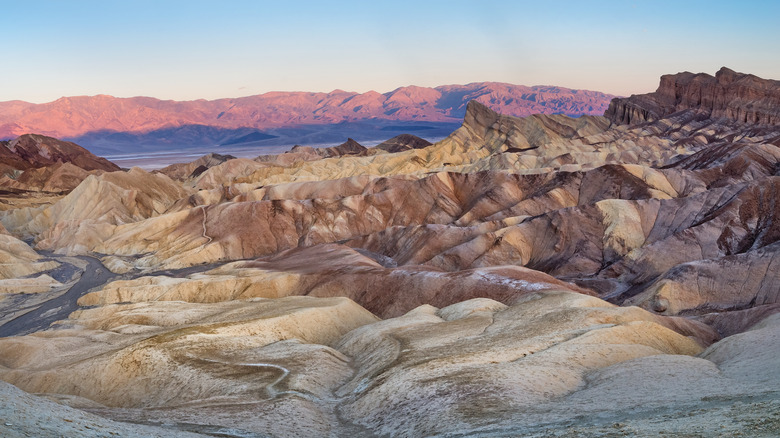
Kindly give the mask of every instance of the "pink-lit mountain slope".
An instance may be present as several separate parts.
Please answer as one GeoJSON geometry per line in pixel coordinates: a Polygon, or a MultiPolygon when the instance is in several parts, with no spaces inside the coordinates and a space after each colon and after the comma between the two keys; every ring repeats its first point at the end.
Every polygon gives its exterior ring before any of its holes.
{"type": "Polygon", "coordinates": [[[0,102],[0,138],[11,138],[31,132],[62,138],[75,139],[99,133],[112,133],[117,140],[122,140],[117,134],[137,134],[159,131],[170,137],[179,137],[183,145],[193,140],[192,126],[205,131],[218,142],[231,141],[260,130],[264,131],[292,127],[329,125],[367,121],[386,127],[387,123],[461,123],[468,101],[475,100],[505,115],[524,116],[536,113],[591,114],[602,115],[614,96],[598,92],[550,86],[531,87],[491,82],[464,85],[451,85],[429,88],[408,86],[383,94],[371,91],[362,94],[338,90],[327,93],[301,92],[272,92],[259,95],[232,99],[181,101],[160,100],[148,97],[118,98],[106,95],[66,97],[42,105],[18,101],[0,102]],[[189,127],[185,139],[181,127],[189,127]]]}

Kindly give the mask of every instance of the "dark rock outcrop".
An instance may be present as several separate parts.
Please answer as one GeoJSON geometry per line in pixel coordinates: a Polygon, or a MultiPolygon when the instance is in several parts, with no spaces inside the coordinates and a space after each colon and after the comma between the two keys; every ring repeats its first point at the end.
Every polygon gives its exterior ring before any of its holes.
{"type": "Polygon", "coordinates": [[[347,141],[337,146],[318,148],[310,146],[295,145],[288,151],[282,154],[268,155],[262,155],[256,158],[255,161],[266,163],[274,163],[288,165],[297,162],[315,161],[325,158],[332,158],[350,156],[366,156],[368,149],[349,137],[347,141]]]}
{"type": "Polygon", "coordinates": [[[57,163],[70,163],[85,170],[96,170],[113,171],[120,170],[119,166],[101,157],[96,156],[87,150],[76,144],[37,134],[26,134],[12,140],[0,142],[0,163],[22,170],[45,167],[57,163]]]}
{"type": "Polygon", "coordinates": [[[346,155],[357,155],[364,154],[368,150],[352,138],[348,138],[346,142],[334,147],[317,149],[318,153],[325,158],[345,156],[346,155]]]}
{"type": "Polygon", "coordinates": [[[409,134],[401,134],[377,145],[375,149],[383,150],[392,153],[413,149],[420,149],[431,145],[432,143],[422,138],[409,134]]]}
{"type": "Polygon", "coordinates": [[[737,122],[751,124],[780,124],[780,81],[764,79],[749,74],[739,73],[723,67],[713,76],[703,73],[695,74],[688,72],[662,76],[658,89],[653,93],[613,99],[604,115],[615,124],[634,124],[654,121],[676,112],[689,109],[693,109],[701,113],[707,118],[726,118],[737,122]]]}
{"type": "Polygon", "coordinates": [[[162,173],[175,180],[184,180],[199,176],[208,169],[212,167],[223,163],[236,157],[229,155],[225,155],[214,153],[209,153],[192,162],[188,163],[177,163],[166,167],[155,172],[162,173]]]}

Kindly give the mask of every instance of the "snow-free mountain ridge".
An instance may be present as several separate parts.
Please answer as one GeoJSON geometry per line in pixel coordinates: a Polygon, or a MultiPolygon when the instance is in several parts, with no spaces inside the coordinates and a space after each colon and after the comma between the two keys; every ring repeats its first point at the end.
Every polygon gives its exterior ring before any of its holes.
{"type": "Polygon", "coordinates": [[[449,85],[432,88],[408,86],[383,94],[373,91],[360,93],[338,90],[330,92],[271,92],[259,95],[229,99],[184,101],[161,100],[149,97],[118,98],[106,95],[65,97],[49,103],[36,104],[19,101],[0,102],[0,139],[10,139],[26,133],[36,133],[74,141],[97,153],[147,146],[163,147],[208,146],[274,141],[284,144],[308,144],[319,141],[340,141],[349,136],[367,139],[386,140],[388,132],[398,134],[405,132],[437,130],[432,135],[445,136],[460,124],[470,100],[475,100],[503,114],[515,116],[527,116],[536,113],[578,115],[602,115],[613,96],[599,92],[551,86],[525,86],[491,82],[481,82],[464,85],[449,85]]]}

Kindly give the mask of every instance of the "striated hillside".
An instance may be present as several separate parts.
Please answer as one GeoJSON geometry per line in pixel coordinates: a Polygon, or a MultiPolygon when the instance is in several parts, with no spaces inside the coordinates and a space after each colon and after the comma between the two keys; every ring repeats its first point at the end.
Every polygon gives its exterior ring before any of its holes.
{"type": "MultiPolygon", "coordinates": [[[[248,159],[212,154],[153,173],[138,169],[90,174],[71,192],[30,205],[12,204],[0,211],[0,379],[21,389],[110,419],[79,415],[97,428],[116,427],[118,435],[142,434],[137,423],[155,426],[149,433],[191,433],[215,436],[541,436],[777,436],[780,432],[780,269],[780,127],[770,113],[778,82],[721,71],[716,79],[705,75],[665,76],[658,92],[614,101],[606,116],[504,115],[477,101],[468,102],[461,127],[433,145],[413,135],[401,135],[368,149],[353,139],[326,150],[297,146],[285,153],[248,159]],[[742,85],[702,87],[710,81],[742,85]]],[[[0,424],[2,436],[33,434],[47,403],[0,384],[0,391],[32,414],[0,424]]],[[[54,417],[74,412],[64,407],[52,410],[54,417]]],[[[410,89],[408,99],[432,94],[410,89]]]]}

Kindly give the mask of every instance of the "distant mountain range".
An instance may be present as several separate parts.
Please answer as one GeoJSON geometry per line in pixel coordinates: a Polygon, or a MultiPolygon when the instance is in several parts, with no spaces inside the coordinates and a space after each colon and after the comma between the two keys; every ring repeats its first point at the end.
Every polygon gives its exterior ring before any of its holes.
{"type": "Polygon", "coordinates": [[[105,153],[122,151],[129,147],[146,149],[249,144],[312,144],[344,140],[348,135],[362,140],[386,139],[402,132],[418,132],[424,136],[444,136],[460,124],[470,100],[475,100],[503,114],[523,117],[534,113],[578,115],[602,115],[614,96],[599,92],[551,86],[524,86],[490,82],[463,85],[450,85],[431,88],[408,86],[383,94],[371,91],[362,94],[338,90],[328,93],[302,92],[272,92],[259,95],[230,99],[183,101],[160,100],[148,97],[118,98],[106,95],[65,97],[49,103],[37,104],[20,101],[0,102],[0,139],[13,138],[26,133],[36,133],[75,141],[94,151],[105,153]]]}

